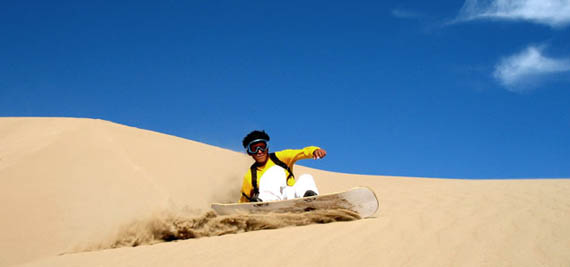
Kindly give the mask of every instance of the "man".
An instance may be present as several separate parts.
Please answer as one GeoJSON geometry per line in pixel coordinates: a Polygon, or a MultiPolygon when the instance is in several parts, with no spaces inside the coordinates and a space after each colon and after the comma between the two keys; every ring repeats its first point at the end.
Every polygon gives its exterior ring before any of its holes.
{"type": "Polygon", "coordinates": [[[293,175],[293,166],[297,160],[310,158],[319,159],[326,156],[326,151],[316,146],[311,146],[298,150],[291,149],[270,153],[268,143],[270,139],[265,131],[252,131],[243,139],[242,143],[247,152],[255,161],[244,176],[242,188],[242,195],[239,202],[252,202],[271,201],[289,199],[318,195],[318,190],[312,176],[307,173],[297,177],[293,175]]]}

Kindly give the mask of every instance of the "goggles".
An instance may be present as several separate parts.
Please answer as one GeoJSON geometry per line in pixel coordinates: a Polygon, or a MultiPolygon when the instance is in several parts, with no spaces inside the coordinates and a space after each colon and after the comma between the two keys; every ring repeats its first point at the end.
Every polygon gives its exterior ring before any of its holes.
{"type": "Polygon", "coordinates": [[[257,151],[260,151],[264,152],[268,150],[268,145],[267,143],[268,141],[264,139],[258,139],[251,141],[247,146],[247,153],[250,154],[255,154],[259,152],[257,151]]]}

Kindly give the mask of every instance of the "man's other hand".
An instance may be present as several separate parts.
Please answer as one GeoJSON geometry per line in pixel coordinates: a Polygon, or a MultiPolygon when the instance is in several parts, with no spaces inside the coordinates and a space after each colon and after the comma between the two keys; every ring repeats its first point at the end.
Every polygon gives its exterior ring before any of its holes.
{"type": "Polygon", "coordinates": [[[326,156],[327,152],[325,150],[321,149],[318,149],[313,152],[313,158],[316,159],[324,158],[326,156]]]}

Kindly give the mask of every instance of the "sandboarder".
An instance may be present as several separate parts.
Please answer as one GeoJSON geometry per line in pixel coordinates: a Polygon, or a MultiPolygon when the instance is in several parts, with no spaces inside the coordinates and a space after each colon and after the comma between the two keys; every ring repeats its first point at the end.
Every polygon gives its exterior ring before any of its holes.
{"type": "Polygon", "coordinates": [[[244,176],[241,192],[241,197],[239,202],[256,202],[282,200],[318,195],[319,193],[313,178],[310,174],[304,174],[297,177],[293,176],[293,166],[297,160],[310,158],[319,159],[326,156],[326,151],[316,146],[310,146],[303,149],[289,149],[273,153],[269,153],[269,147],[268,143],[270,139],[266,132],[257,130],[251,132],[243,139],[242,143],[247,152],[255,161],[244,176]]]}

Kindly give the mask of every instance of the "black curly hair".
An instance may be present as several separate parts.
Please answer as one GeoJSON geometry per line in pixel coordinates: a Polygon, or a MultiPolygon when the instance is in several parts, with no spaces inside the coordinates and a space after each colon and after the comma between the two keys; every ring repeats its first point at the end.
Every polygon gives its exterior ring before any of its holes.
{"type": "Polygon", "coordinates": [[[269,135],[263,130],[262,131],[256,130],[255,130],[251,132],[243,138],[242,143],[243,147],[246,148],[249,143],[254,140],[259,139],[263,139],[269,141],[270,139],[269,135]]]}

